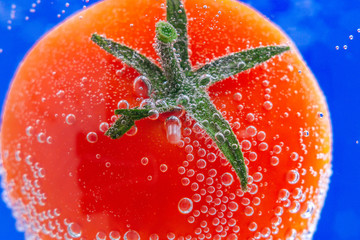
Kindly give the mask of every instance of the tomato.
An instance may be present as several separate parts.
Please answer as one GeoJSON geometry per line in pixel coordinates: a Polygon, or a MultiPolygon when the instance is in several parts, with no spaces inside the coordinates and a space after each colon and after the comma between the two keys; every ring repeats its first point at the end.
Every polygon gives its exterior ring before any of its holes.
{"type": "Polygon", "coordinates": [[[137,71],[95,45],[90,38],[93,33],[98,33],[132,48],[155,61],[158,57],[153,47],[156,23],[166,18],[165,2],[154,0],[107,0],[77,14],[54,29],[36,44],[21,64],[13,81],[4,110],[1,134],[1,156],[3,161],[5,194],[20,227],[29,239],[152,239],[311,239],[316,227],[325,198],[331,173],[331,124],[325,99],[313,75],[288,37],[276,26],[250,7],[235,1],[186,0],[185,7],[188,18],[189,51],[192,67],[197,68],[214,59],[233,52],[269,45],[290,45],[292,50],[248,70],[210,86],[207,91],[215,107],[229,123],[241,146],[248,172],[248,191],[242,190],[240,181],[229,162],[214,143],[188,113],[180,113],[182,139],[175,144],[168,142],[164,118],[140,120],[126,135],[114,141],[103,134],[117,118],[114,114],[114,109],[139,106],[148,91],[134,91],[134,80],[140,76],[137,71]]]}

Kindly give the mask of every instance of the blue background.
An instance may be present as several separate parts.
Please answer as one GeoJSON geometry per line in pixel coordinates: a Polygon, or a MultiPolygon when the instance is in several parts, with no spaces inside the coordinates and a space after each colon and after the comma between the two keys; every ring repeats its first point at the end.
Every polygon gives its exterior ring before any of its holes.
{"type": "MultiPolygon", "coordinates": [[[[327,98],[331,114],[334,133],[333,174],[328,195],[314,239],[341,240],[360,239],[360,209],[359,205],[360,189],[359,185],[360,153],[360,145],[355,142],[360,139],[360,78],[360,35],[357,31],[360,26],[360,0],[248,0],[245,1],[257,9],[283,28],[288,35],[294,40],[305,59],[317,78],[327,98]],[[348,35],[353,35],[354,39],[350,40],[348,35]],[[343,49],[344,44],[348,46],[347,50],[343,49]],[[336,50],[337,45],[340,49],[336,50]]],[[[0,94],[0,106],[2,105],[11,79],[14,74],[19,63],[31,46],[45,33],[65,18],[86,5],[90,5],[98,1],[92,0],[88,3],[83,0],[44,0],[35,7],[35,12],[30,12],[32,1],[27,0],[0,0],[0,53],[0,94]],[[15,17],[10,25],[12,4],[16,4],[15,17]],[[60,18],[56,17],[62,10],[66,11],[60,18]],[[70,3],[69,7],[64,6],[66,2],[70,3]],[[29,21],[25,20],[25,16],[29,16],[29,21]],[[8,30],[9,25],[12,29],[8,30]]],[[[24,239],[24,234],[16,231],[15,222],[5,204],[0,200],[0,239],[19,240],[24,239]]]]}

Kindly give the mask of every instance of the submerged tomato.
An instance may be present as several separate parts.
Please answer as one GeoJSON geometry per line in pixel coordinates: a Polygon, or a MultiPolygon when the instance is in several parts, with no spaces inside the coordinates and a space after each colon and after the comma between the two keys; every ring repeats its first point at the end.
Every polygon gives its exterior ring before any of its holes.
{"type": "MultiPolygon", "coordinates": [[[[155,23],[165,17],[165,3],[161,1],[107,0],[71,18],[52,31],[33,48],[21,65],[15,77],[4,109],[1,136],[1,151],[5,173],[3,177],[7,199],[21,228],[25,231],[28,239],[152,239],[300,239],[310,239],[315,229],[326,194],[331,168],[331,129],[326,102],[313,76],[295,49],[252,69],[215,84],[208,89],[212,101],[230,124],[241,145],[249,175],[247,192],[241,191],[240,182],[231,166],[214,144],[186,113],[181,118],[182,139],[176,146],[167,141],[163,117],[155,120],[145,119],[137,122],[137,127],[118,140],[112,140],[103,134],[115,119],[114,109],[139,105],[147,91],[134,91],[134,81],[139,75],[136,71],[102,50],[89,40],[95,31],[137,50],[149,58],[158,58],[153,47],[155,23]]],[[[229,53],[260,46],[293,44],[279,29],[254,10],[235,1],[204,1],[186,0],[185,5],[189,20],[190,58],[193,67],[200,66],[213,59],[229,53]]]]}

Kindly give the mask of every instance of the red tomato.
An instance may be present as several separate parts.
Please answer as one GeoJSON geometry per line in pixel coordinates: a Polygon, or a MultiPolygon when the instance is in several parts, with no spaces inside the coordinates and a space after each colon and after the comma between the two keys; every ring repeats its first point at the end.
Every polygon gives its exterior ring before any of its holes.
{"type": "Polygon", "coordinates": [[[240,187],[240,182],[230,165],[207,136],[194,127],[195,122],[185,114],[182,118],[182,141],[176,146],[167,141],[163,119],[137,121],[137,128],[115,141],[103,134],[114,119],[114,110],[120,105],[128,103],[130,107],[138,106],[143,98],[133,91],[134,79],[139,76],[137,72],[101,49],[90,41],[91,34],[97,32],[137,50],[149,58],[158,59],[153,46],[156,21],[165,20],[165,2],[155,0],[107,0],[73,16],[40,40],[23,61],[13,81],[4,110],[1,137],[1,155],[3,160],[5,191],[19,225],[29,239],[152,239],[310,239],[315,229],[326,194],[331,173],[331,127],[325,98],[312,74],[287,36],[255,10],[238,2],[227,0],[222,1],[186,0],[185,5],[189,21],[190,57],[193,68],[213,59],[234,52],[260,46],[290,44],[292,50],[261,65],[215,84],[208,89],[211,99],[231,125],[242,147],[249,173],[249,191],[244,193],[240,187]]]}

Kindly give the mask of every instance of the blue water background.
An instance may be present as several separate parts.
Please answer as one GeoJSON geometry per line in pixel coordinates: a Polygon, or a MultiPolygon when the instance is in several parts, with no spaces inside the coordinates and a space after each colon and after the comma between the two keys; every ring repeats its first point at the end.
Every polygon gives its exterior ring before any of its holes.
{"type": "MultiPolygon", "coordinates": [[[[360,26],[360,0],[248,0],[245,1],[257,9],[279,25],[294,41],[318,80],[321,87],[328,100],[334,131],[333,174],[328,195],[314,239],[319,240],[353,240],[360,239],[360,209],[359,205],[360,191],[359,183],[360,155],[360,145],[355,142],[360,139],[360,50],[360,35],[357,31],[360,26]],[[353,34],[353,40],[348,39],[353,34]],[[347,44],[347,50],[342,49],[347,44]],[[337,45],[340,49],[336,50],[337,45]]],[[[97,1],[91,0],[88,4],[81,0],[44,0],[35,7],[35,13],[30,12],[31,4],[37,1],[21,0],[0,0],[0,53],[0,94],[0,106],[3,105],[7,90],[18,65],[31,46],[45,33],[57,24],[76,11],[80,10],[85,5],[89,6],[97,1]],[[16,4],[15,17],[10,24],[12,4],[16,4]],[[70,3],[70,7],[65,7],[66,2],[70,3]],[[29,16],[29,20],[25,21],[25,16],[29,16]],[[60,10],[66,10],[63,15],[60,10]],[[8,25],[13,29],[8,31],[8,25]],[[61,13],[60,19],[56,16],[61,13]]],[[[19,240],[24,239],[24,234],[16,231],[15,222],[9,209],[0,200],[0,240],[19,240]]]]}

